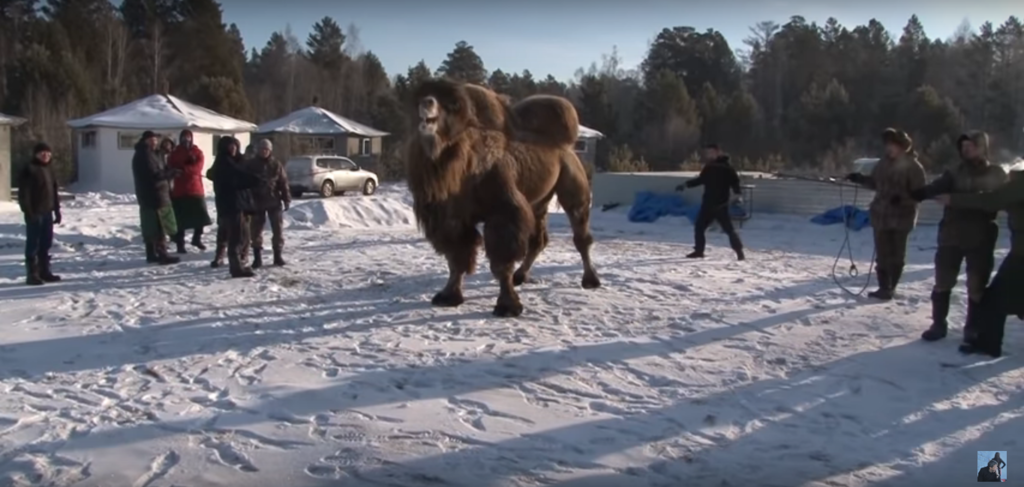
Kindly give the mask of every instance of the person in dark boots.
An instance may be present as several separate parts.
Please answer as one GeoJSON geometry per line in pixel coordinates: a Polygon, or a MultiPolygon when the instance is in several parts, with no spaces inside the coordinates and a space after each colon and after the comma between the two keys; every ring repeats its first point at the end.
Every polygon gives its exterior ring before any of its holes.
{"type": "Polygon", "coordinates": [[[203,252],[206,248],[202,241],[203,229],[212,223],[206,207],[205,192],[202,179],[203,175],[204,155],[201,149],[193,143],[193,133],[188,130],[182,130],[179,136],[179,142],[167,159],[168,166],[178,170],[179,174],[174,180],[171,195],[178,231],[174,238],[179,254],[187,253],[185,246],[185,231],[193,229],[191,245],[203,252]]]}
{"type": "Polygon", "coordinates": [[[50,165],[52,158],[52,151],[46,143],[39,143],[34,147],[32,160],[22,168],[17,179],[18,187],[18,202],[25,219],[26,229],[25,258],[27,285],[41,285],[45,283],[59,282],[62,278],[52,272],[50,251],[53,243],[54,225],[60,225],[62,218],[57,183],[50,165]]]}
{"type": "Polygon", "coordinates": [[[232,137],[223,137],[219,143],[217,156],[210,172],[214,187],[219,226],[225,229],[227,255],[230,275],[234,278],[253,277],[254,273],[247,263],[250,244],[250,221],[256,209],[255,188],[259,187],[261,182],[258,176],[248,171],[238,155],[239,141],[232,137]]]}
{"type": "Polygon", "coordinates": [[[685,257],[690,258],[703,258],[706,246],[706,230],[716,221],[728,237],[730,245],[736,254],[738,261],[746,260],[741,239],[735,229],[730,214],[730,204],[741,197],[740,179],[736,170],[731,166],[729,156],[722,154],[717,144],[706,144],[703,149],[704,166],[698,176],[678,186],[676,190],[680,191],[699,186],[704,186],[701,206],[694,225],[695,250],[685,257]],[[735,195],[735,199],[730,196],[735,195]]]}
{"type": "MultiPolygon", "coordinates": [[[[952,291],[956,284],[962,263],[966,261],[968,305],[964,334],[965,344],[972,339],[971,316],[981,299],[995,265],[994,252],[998,236],[998,226],[995,221],[997,212],[972,209],[945,207],[939,226],[937,239],[938,248],[934,256],[935,282],[931,293],[932,311],[932,323],[929,329],[922,333],[922,340],[935,341],[946,337],[948,332],[948,317],[952,291]]],[[[962,162],[954,169],[948,171],[928,185],[913,192],[912,197],[919,202],[942,194],[965,193],[994,190],[1006,182],[1007,174],[1000,166],[990,164],[987,159],[989,143],[987,134],[983,132],[971,132],[959,136],[957,143],[962,162]]]]}
{"type": "Polygon", "coordinates": [[[240,152],[237,139],[229,137],[222,137],[219,142],[213,163],[206,172],[206,177],[214,184],[215,192],[215,205],[218,214],[217,221],[218,226],[216,234],[215,254],[211,264],[211,268],[217,268],[223,265],[227,255],[229,236],[230,219],[222,220],[221,216],[231,214],[236,206],[234,196],[226,197],[224,191],[225,181],[217,182],[217,176],[219,169],[219,163],[227,160],[226,164],[231,164],[238,170],[244,166],[245,159],[240,152]],[[222,190],[216,190],[219,186],[222,190]]]}
{"type": "Polygon", "coordinates": [[[940,195],[935,198],[940,203],[955,208],[994,211],[1005,210],[1008,215],[1010,234],[1010,249],[982,296],[974,313],[970,314],[968,325],[975,334],[959,347],[961,352],[967,354],[983,354],[1000,358],[1007,317],[1013,314],[1024,320],[1024,300],[1020,299],[1020,290],[1024,288],[1024,237],[1021,233],[1024,229],[1024,171],[1011,171],[1009,181],[994,191],[985,193],[956,193],[940,195]]]}
{"type": "Polygon", "coordinates": [[[875,191],[875,195],[869,206],[870,221],[873,229],[876,260],[875,266],[878,289],[869,293],[869,297],[885,301],[893,299],[905,265],[907,244],[911,231],[916,227],[919,203],[911,197],[911,193],[927,184],[925,170],[918,159],[911,137],[902,131],[889,128],[882,133],[884,153],[869,175],[854,172],[847,175],[845,179],[875,191]]]}
{"type": "Polygon", "coordinates": [[[272,154],[272,142],[266,138],[258,142],[256,157],[248,162],[249,170],[260,176],[262,183],[255,192],[258,207],[252,221],[251,235],[253,254],[253,268],[262,267],[263,231],[268,219],[272,232],[273,265],[278,266],[285,266],[282,254],[284,242],[283,231],[283,212],[290,208],[291,196],[284,167],[272,154]]]}
{"type": "Polygon", "coordinates": [[[157,151],[158,137],[151,131],[145,131],[135,147],[135,153],[132,160],[132,169],[137,202],[140,212],[140,224],[146,245],[147,261],[164,265],[180,263],[179,258],[168,255],[167,242],[168,236],[177,233],[176,222],[170,196],[171,182],[177,174],[176,170],[165,165],[157,151]]]}

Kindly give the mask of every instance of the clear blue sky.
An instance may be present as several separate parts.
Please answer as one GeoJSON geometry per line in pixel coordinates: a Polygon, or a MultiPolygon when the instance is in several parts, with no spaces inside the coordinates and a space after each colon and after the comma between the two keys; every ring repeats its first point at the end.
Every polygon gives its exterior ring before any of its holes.
{"type": "Polygon", "coordinates": [[[911,15],[917,13],[930,37],[948,38],[965,18],[976,28],[987,20],[999,24],[1011,15],[1024,13],[1018,0],[979,0],[960,2],[941,0],[758,0],[506,0],[498,2],[463,0],[302,0],[282,1],[260,0],[222,0],[225,22],[238,24],[247,47],[263,47],[271,33],[290,25],[294,34],[304,43],[313,23],[328,15],[344,27],[352,22],[359,27],[362,48],[375,51],[392,77],[422,59],[434,70],[458,41],[463,40],[474,46],[489,71],[499,68],[507,72],[528,69],[538,78],[550,73],[562,80],[571,79],[577,68],[586,67],[616,46],[627,67],[634,67],[643,59],[649,42],[664,27],[687,25],[699,29],[714,28],[724,33],[734,49],[744,47],[741,41],[749,35],[749,27],[764,19],[784,23],[793,15],[802,15],[810,21],[822,22],[832,15],[847,27],[864,23],[876,17],[897,37],[911,15]]]}

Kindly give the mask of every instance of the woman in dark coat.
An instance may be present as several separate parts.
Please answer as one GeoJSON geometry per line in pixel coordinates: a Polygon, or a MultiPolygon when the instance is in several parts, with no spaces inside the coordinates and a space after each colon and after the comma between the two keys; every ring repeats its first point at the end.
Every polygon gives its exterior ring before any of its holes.
{"type": "Polygon", "coordinates": [[[259,177],[245,170],[239,150],[240,143],[235,137],[223,137],[218,145],[218,153],[214,163],[206,175],[213,181],[218,218],[218,253],[211,265],[218,268],[222,259],[221,235],[222,231],[226,241],[226,251],[229,263],[229,270],[232,277],[252,277],[254,274],[247,262],[249,249],[250,221],[254,210],[251,190],[260,183],[259,177]]]}
{"type": "Polygon", "coordinates": [[[171,196],[179,231],[174,236],[178,254],[187,254],[185,246],[185,231],[193,228],[191,244],[203,252],[206,248],[202,242],[204,227],[209,226],[212,222],[206,208],[205,193],[202,179],[203,175],[204,155],[201,149],[193,143],[193,133],[187,129],[180,132],[178,145],[168,156],[166,165],[180,171],[174,181],[171,196]]]}

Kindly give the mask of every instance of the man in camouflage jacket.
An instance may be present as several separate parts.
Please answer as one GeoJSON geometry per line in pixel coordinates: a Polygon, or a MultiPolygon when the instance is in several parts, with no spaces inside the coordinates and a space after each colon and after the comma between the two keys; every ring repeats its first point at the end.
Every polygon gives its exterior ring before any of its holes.
{"type": "Polygon", "coordinates": [[[273,146],[271,140],[263,139],[258,143],[256,156],[248,164],[250,171],[259,176],[262,182],[254,192],[258,209],[252,220],[251,231],[251,240],[253,252],[252,269],[262,267],[263,230],[269,218],[272,234],[273,265],[278,266],[286,265],[282,255],[284,242],[283,231],[283,212],[289,209],[291,198],[288,181],[284,167],[272,154],[273,146]]]}
{"type": "MultiPolygon", "coordinates": [[[[952,290],[956,284],[962,263],[966,260],[968,303],[966,324],[964,328],[965,342],[970,342],[973,333],[971,315],[975,311],[994,268],[994,250],[998,236],[998,227],[995,221],[998,212],[967,208],[945,207],[939,226],[937,241],[938,247],[934,257],[935,281],[931,295],[932,309],[932,325],[921,335],[925,341],[935,341],[946,337],[948,329],[947,318],[950,306],[952,290]]],[[[940,177],[928,185],[914,192],[913,196],[916,201],[921,201],[945,194],[973,193],[994,190],[1007,181],[1007,174],[1000,166],[990,164],[987,159],[989,143],[987,133],[975,131],[960,135],[956,145],[963,161],[954,169],[947,171],[940,177]]]]}
{"type": "Polygon", "coordinates": [[[889,128],[881,134],[886,152],[872,170],[870,176],[852,172],[846,179],[875,191],[875,195],[869,207],[870,222],[873,228],[876,258],[876,276],[879,286],[878,290],[869,293],[869,297],[887,301],[892,299],[903,272],[906,258],[906,247],[910,232],[916,227],[919,203],[911,197],[911,192],[926,185],[925,171],[919,161],[910,136],[902,131],[889,128]]]}

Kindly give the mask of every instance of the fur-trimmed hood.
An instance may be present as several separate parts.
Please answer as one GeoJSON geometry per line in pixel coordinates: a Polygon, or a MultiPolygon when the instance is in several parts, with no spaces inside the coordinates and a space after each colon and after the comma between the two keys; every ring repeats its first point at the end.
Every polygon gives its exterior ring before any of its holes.
{"type": "Polygon", "coordinates": [[[959,136],[956,145],[959,152],[961,150],[963,142],[968,141],[972,142],[980,150],[982,158],[987,160],[989,156],[989,151],[990,143],[988,134],[982,131],[969,131],[959,136]]]}

